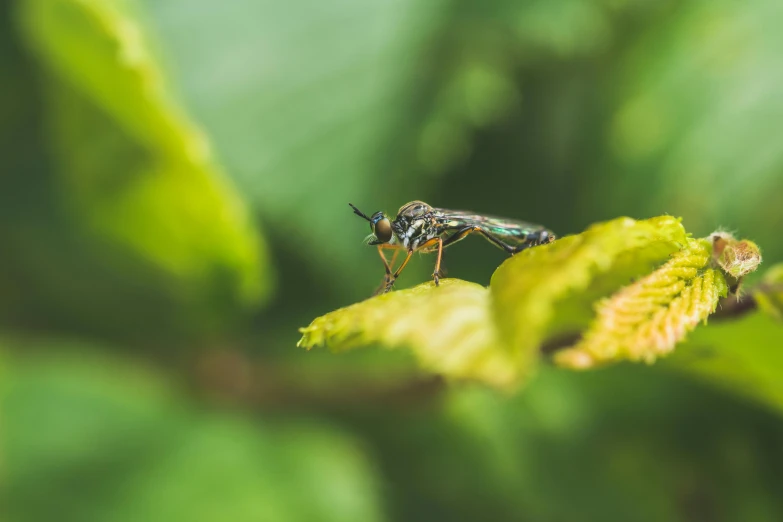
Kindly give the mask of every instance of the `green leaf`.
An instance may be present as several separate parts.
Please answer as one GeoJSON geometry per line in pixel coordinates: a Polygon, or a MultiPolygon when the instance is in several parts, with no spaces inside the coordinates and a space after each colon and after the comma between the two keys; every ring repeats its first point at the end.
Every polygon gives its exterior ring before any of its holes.
{"type": "Polygon", "coordinates": [[[382,519],[375,476],[364,453],[349,434],[322,423],[292,419],[248,418],[203,407],[182,398],[182,392],[167,385],[163,376],[122,359],[96,354],[92,348],[76,345],[39,343],[13,347],[38,356],[8,357],[0,394],[4,498],[3,513],[9,520],[124,521],[212,521],[221,519],[245,522],[264,520],[295,522],[359,520],[377,521],[382,519]]]}
{"type": "Polygon", "coordinates": [[[593,226],[581,234],[560,239],[549,245],[533,248],[505,262],[492,276],[493,310],[501,329],[521,358],[523,365],[535,359],[541,345],[547,338],[579,333],[593,317],[592,305],[597,300],[610,294],[632,279],[647,273],[686,243],[686,233],[679,220],[666,216],[639,221],[628,218],[620,218],[593,226]]]}
{"type": "MultiPolygon", "coordinates": [[[[553,361],[561,366],[580,370],[623,360],[651,362],[669,353],[700,323],[706,321],[729,291],[727,280],[736,283],[762,261],[757,245],[720,232],[700,241],[688,238],[679,220],[666,216],[638,221],[626,217],[595,225],[582,233],[526,250],[505,261],[494,274],[489,289],[459,280],[445,279],[438,288],[432,283],[378,296],[317,318],[305,329],[298,345],[307,348],[326,346],[337,351],[375,344],[392,348],[409,347],[426,370],[451,378],[475,380],[510,390],[525,380],[536,367],[542,350],[558,348],[553,361]]],[[[736,382],[757,379],[752,393],[778,404],[779,365],[777,360],[758,376],[751,362],[743,360],[737,364],[736,382]]],[[[760,287],[770,303],[780,272],[775,268],[760,287]]],[[[753,347],[772,346],[783,329],[760,335],[753,347]]],[[[726,344],[747,335],[740,326],[721,339],[726,344]]]]}
{"type": "Polygon", "coordinates": [[[769,268],[765,273],[761,283],[751,290],[752,295],[760,310],[779,321],[783,321],[783,262],[769,268]]]}
{"type": "Polygon", "coordinates": [[[690,335],[688,341],[678,348],[665,362],[665,367],[685,372],[711,384],[754,399],[783,411],[783,323],[763,313],[752,313],[735,319],[712,322],[708,328],[700,328],[690,335]]]}
{"type": "MultiPolygon", "coordinates": [[[[373,433],[386,444],[385,467],[388,482],[395,485],[396,498],[423,498],[434,507],[430,519],[455,521],[502,520],[614,522],[694,521],[691,511],[683,509],[683,501],[702,507],[701,513],[721,513],[717,520],[770,521],[779,519],[782,507],[777,487],[783,456],[779,449],[783,428],[780,418],[742,400],[717,392],[681,376],[644,366],[621,365],[594,372],[575,373],[545,367],[523,393],[511,398],[477,386],[452,387],[442,399],[442,410],[427,410],[410,422],[411,412],[371,417],[373,433]],[[402,437],[399,433],[401,424],[409,428],[402,437]]],[[[409,501],[401,506],[403,520],[416,520],[422,504],[409,501]]]]}
{"type": "Polygon", "coordinates": [[[543,341],[559,335],[581,331],[593,316],[592,303],[624,285],[629,279],[647,273],[687,242],[686,234],[678,219],[661,217],[643,221],[622,218],[593,226],[584,233],[523,251],[505,262],[493,276],[490,289],[457,280],[443,280],[439,288],[428,282],[412,289],[379,296],[325,315],[301,330],[304,335],[298,344],[303,347],[328,346],[337,351],[371,344],[411,348],[426,369],[448,377],[475,379],[497,386],[509,388],[519,383],[535,369],[543,341]]]}
{"type": "Polygon", "coordinates": [[[519,372],[499,336],[491,315],[489,290],[480,285],[454,279],[443,279],[437,288],[431,283],[424,283],[414,288],[387,293],[330,313],[313,321],[308,327],[301,329],[303,336],[298,345],[308,348],[327,346],[337,351],[375,344],[379,344],[392,348],[411,348],[425,370],[455,378],[479,380],[499,387],[509,387],[519,380],[519,372]]]}
{"type": "Polygon", "coordinates": [[[649,275],[622,289],[609,298],[601,301],[596,305],[597,317],[576,345],[555,355],[555,362],[561,366],[578,369],[591,367],[624,359],[652,363],[656,358],[673,350],[676,343],[714,312],[720,297],[725,297],[728,289],[724,276],[718,270],[707,267],[711,259],[712,246],[709,240],[690,240],[687,247],[673,255],[669,261],[649,275]]]}
{"type": "Polygon", "coordinates": [[[242,302],[256,301],[270,290],[265,249],[247,211],[214,158],[209,141],[183,111],[170,90],[146,37],[145,29],[127,3],[104,0],[23,0],[20,4],[20,18],[28,44],[44,66],[52,143],[67,206],[87,230],[142,257],[188,286],[209,286],[230,281],[231,291],[242,302]]]}
{"type": "MultiPolygon", "coordinates": [[[[665,367],[683,371],[715,386],[730,390],[740,395],[752,398],[783,411],[783,354],[779,348],[783,345],[783,313],[783,265],[777,264],[767,270],[759,283],[748,290],[746,295],[731,296],[719,303],[726,311],[708,327],[696,330],[666,363],[665,367]],[[746,304],[757,305],[757,309],[746,304]]],[[[737,241],[732,243],[742,252],[746,251],[747,242],[737,241]]],[[[757,250],[749,256],[739,255],[737,266],[744,264],[742,260],[748,257],[757,257],[757,250]]],[[[736,257],[730,253],[729,258],[736,257]]]]}

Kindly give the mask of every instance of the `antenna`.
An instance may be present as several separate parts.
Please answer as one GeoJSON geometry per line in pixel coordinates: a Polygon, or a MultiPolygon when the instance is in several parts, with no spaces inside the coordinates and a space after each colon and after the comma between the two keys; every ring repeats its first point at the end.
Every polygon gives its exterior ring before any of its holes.
{"type": "Polygon", "coordinates": [[[370,222],[372,220],[352,204],[350,203],[349,203],[355,214],[361,217],[370,222]]]}

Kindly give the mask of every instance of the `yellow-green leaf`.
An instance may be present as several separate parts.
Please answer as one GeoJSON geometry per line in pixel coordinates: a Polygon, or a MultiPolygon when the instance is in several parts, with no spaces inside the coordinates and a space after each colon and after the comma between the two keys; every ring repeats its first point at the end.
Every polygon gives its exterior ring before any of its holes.
{"type": "Polygon", "coordinates": [[[438,288],[432,283],[425,283],[410,289],[401,290],[374,297],[353,305],[334,311],[314,320],[308,327],[301,329],[303,336],[298,345],[307,348],[327,346],[337,351],[377,344],[392,348],[411,348],[423,367],[429,371],[451,377],[477,380],[501,387],[509,387],[517,381],[520,373],[500,339],[490,312],[489,291],[483,286],[455,279],[443,279],[438,288]]]}
{"type": "Polygon", "coordinates": [[[491,284],[493,312],[504,337],[509,340],[522,365],[528,365],[537,357],[540,345],[548,338],[579,333],[590,321],[594,315],[592,308],[593,302],[610,294],[632,279],[647,273],[686,243],[686,233],[678,219],[664,216],[641,221],[625,218],[620,218],[593,226],[581,234],[562,238],[551,244],[530,249],[506,261],[493,275],[491,284]]]}
{"type": "Polygon", "coordinates": [[[580,332],[593,316],[592,303],[598,297],[602,297],[621,287],[631,278],[646,274],[687,242],[685,231],[677,219],[668,216],[642,221],[624,218],[593,226],[586,232],[523,251],[505,262],[495,273],[489,290],[478,285],[451,279],[444,280],[439,288],[428,282],[411,289],[378,296],[320,317],[303,329],[299,347],[327,346],[337,351],[362,346],[410,347],[427,370],[450,377],[479,380],[497,386],[507,388],[518,384],[535,369],[541,344],[550,337],[565,332],[580,332]]]}
{"type": "Polygon", "coordinates": [[[707,266],[712,258],[712,246],[709,240],[690,240],[688,246],[674,254],[670,260],[651,274],[624,288],[597,304],[597,317],[576,345],[555,355],[555,362],[562,366],[581,369],[624,359],[651,362],[674,349],[675,344],[683,339],[685,335],[715,311],[719,298],[727,293],[726,281],[720,271],[707,266]]]}

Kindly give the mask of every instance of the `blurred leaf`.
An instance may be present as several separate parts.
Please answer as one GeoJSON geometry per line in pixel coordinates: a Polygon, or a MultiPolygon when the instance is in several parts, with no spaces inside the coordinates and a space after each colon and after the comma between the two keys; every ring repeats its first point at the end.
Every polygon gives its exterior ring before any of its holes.
{"type": "Polygon", "coordinates": [[[780,519],[783,503],[777,489],[783,457],[780,442],[783,432],[780,418],[757,406],[656,367],[624,365],[577,373],[545,367],[523,393],[513,397],[477,386],[450,387],[442,409],[419,411],[381,411],[362,425],[382,451],[378,452],[396,520],[447,520],[453,522],[492,520],[642,522],[715,520],[770,521],[780,519]]]}
{"type": "Polygon", "coordinates": [[[324,277],[324,284],[339,284],[350,280],[350,267],[345,263],[360,241],[359,232],[346,231],[346,223],[354,223],[345,205],[351,201],[362,208],[398,204],[401,192],[411,193],[408,157],[414,144],[409,131],[422,97],[423,56],[444,21],[446,1],[343,0],[326,4],[305,0],[278,3],[254,0],[233,0],[229,6],[206,0],[142,0],[188,106],[211,133],[232,177],[259,215],[272,225],[277,236],[297,247],[317,248],[321,256],[311,269],[324,277]]]}
{"type": "Polygon", "coordinates": [[[320,317],[301,330],[304,335],[298,345],[304,347],[327,346],[339,350],[376,343],[394,348],[403,346],[411,348],[427,370],[450,377],[476,379],[496,386],[509,387],[518,384],[536,365],[541,344],[563,325],[574,328],[591,317],[593,301],[622,286],[628,278],[645,274],[686,242],[685,232],[678,220],[669,216],[640,221],[624,218],[593,226],[584,233],[525,250],[507,261],[494,273],[490,290],[477,285],[457,280],[444,280],[440,288],[428,282],[411,289],[378,296],[320,317]]]}
{"type": "Polygon", "coordinates": [[[778,320],[783,322],[783,263],[780,263],[767,269],[761,283],[751,290],[752,294],[761,311],[778,320]]]}
{"type": "Polygon", "coordinates": [[[145,30],[126,3],[106,0],[22,0],[20,14],[27,41],[45,67],[51,132],[62,188],[73,213],[93,232],[152,262],[190,286],[225,284],[227,279],[240,302],[254,302],[269,291],[269,279],[264,248],[242,202],[228,183],[212,156],[209,143],[180,108],[169,89],[146,40],[145,30]]]}
{"type": "Polygon", "coordinates": [[[779,65],[779,49],[783,47],[783,33],[777,29],[783,21],[783,3],[776,0],[750,0],[739,4],[730,0],[718,0],[709,2],[669,3],[677,8],[668,10],[653,23],[649,23],[623,48],[606,84],[613,86],[607,101],[613,107],[607,140],[616,161],[600,167],[601,183],[593,183],[588,195],[608,204],[611,212],[627,212],[629,208],[656,213],[665,211],[682,215],[695,231],[707,232],[717,224],[729,225],[762,244],[768,257],[776,258],[783,254],[778,232],[766,224],[783,221],[783,207],[776,203],[783,188],[783,152],[776,137],[783,114],[783,101],[778,93],[783,89],[783,69],[779,65]],[[607,179],[606,172],[617,173],[607,179]]]}
{"type": "Polygon", "coordinates": [[[127,361],[99,356],[79,345],[23,346],[32,356],[10,358],[0,394],[3,417],[1,442],[7,515],[15,522],[51,520],[74,521],[212,521],[218,519],[242,521],[306,521],[381,520],[374,477],[362,451],[351,438],[321,423],[288,421],[250,420],[193,406],[166,387],[160,377],[127,361]]]}
{"type": "Polygon", "coordinates": [[[757,400],[783,411],[783,323],[761,313],[753,313],[739,318],[712,322],[708,328],[697,329],[689,338],[666,362],[666,366],[685,371],[718,386],[757,400]]]}
{"type": "Polygon", "coordinates": [[[676,343],[684,339],[686,334],[715,311],[720,297],[725,297],[728,290],[726,280],[721,272],[708,266],[712,257],[712,245],[710,240],[689,240],[688,246],[672,255],[671,259],[655,271],[596,304],[597,317],[576,345],[555,354],[554,361],[564,367],[580,369],[625,359],[653,363],[656,358],[673,350],[676,343]]]}
{"type": "Polygon", "coordinates": [[[255,0],[234,0],[229,7],[206,0],[142,0],[189,106],[209,130],[237,183],[280,237],[296,246],[316,246],[323,255],[311,268],[319,274],[328,274],[327,285],[355,281],[348,264],[357,236],[344,232],[350,216],[341,210],[348,201],[375,211],[432,193],[432,183],[420,173],[440,174],[471,153],[476,130],[520,114],[519,71],[545,57],[564,58],[595,54],[611,40],[611,17],[625,6],[574,0],[519,2],[503,0],[473,6],[448,0],[431,1],[343,0],[324,6],[311,0],[296,0],[279,4],[255,0]]]}

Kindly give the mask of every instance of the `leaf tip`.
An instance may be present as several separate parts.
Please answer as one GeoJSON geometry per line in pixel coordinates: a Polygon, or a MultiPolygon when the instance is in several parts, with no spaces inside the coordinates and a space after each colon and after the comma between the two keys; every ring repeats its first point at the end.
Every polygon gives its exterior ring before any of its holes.
{"type": "Polygon", "coordinates": [[[752,241],[746,240],[736,240],[729,232],[717,231],[712,234],[713,246],[713,256],[717,265],[726,273],[735,278],[740,278],[756,270],[762,261],[760,249],[757,244],[752,241]]]}

